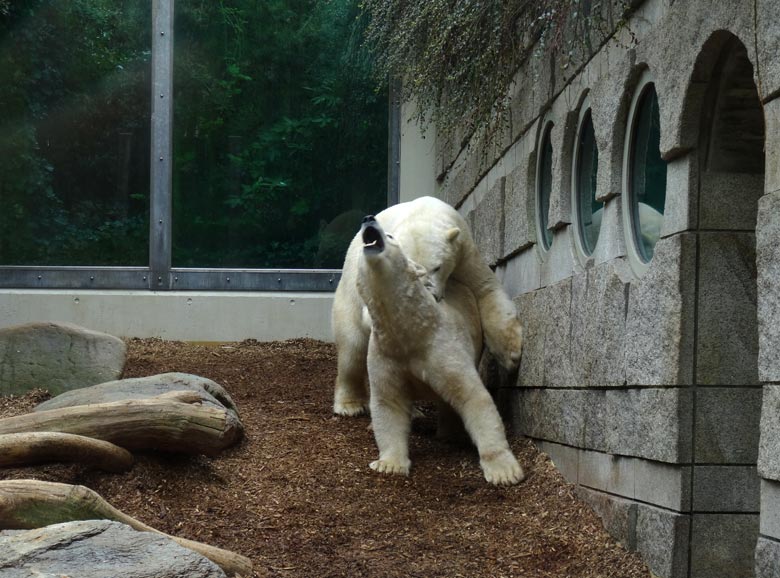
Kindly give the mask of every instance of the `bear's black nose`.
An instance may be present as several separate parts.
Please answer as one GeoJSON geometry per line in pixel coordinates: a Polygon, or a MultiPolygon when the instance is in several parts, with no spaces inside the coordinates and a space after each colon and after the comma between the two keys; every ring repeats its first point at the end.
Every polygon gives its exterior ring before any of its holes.
{"type": "Polygon", "coordinates": [[[362,224],[371,223],[376,221],[376,220],[374,215],[365,215],[362,220],[362,224]]]}

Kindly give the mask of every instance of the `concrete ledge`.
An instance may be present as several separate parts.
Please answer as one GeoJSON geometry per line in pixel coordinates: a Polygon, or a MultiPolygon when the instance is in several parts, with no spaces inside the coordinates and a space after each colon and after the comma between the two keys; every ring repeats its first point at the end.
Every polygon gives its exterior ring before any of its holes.
{"type": "Polygon", "coordinates": [[[238,341],[250,338],[265,341],[307,337],[332,342],[330,315],[333,293],[263,292],[173,292],[127,291],[23,290],[0,290],[0,327],[37,321],[66,321],[122,337],[158,337],[166,339],[190,341],[238,341]]]}
{"type": "Polygon", "coordinates": [[[549,442],[536,442],[539,448],[550,456],[553,462],[569,482],[625,498],[647,503],[671,510],[684,511],[689,510],[691,505],[690,494],[691,485],[690,476],[690,466],[681,466],[637,458],[617,456],[604,453],[580,449],[549,442]]]}
{"type": "Polygon", "coordinates": [[[654,575],[664,578],[686,578],[688,569],[688,549],[690,526],[690,516],[661,509],[580,486],[578,494],[593,507],[594,511],[601,517],[606,529],[619,541],[629,549],[638,551],[654,575]]]}

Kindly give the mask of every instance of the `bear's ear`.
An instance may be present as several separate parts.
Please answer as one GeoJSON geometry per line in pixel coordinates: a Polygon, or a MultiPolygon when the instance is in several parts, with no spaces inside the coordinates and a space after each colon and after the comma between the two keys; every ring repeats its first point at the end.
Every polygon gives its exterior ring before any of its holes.
{"type": "Polygon", "coordinates": [[[456,227],[447,230],[446,235],[446,239],[450,242],[454,241],[459,235],[460,233],[460,229],[456,227]]]}

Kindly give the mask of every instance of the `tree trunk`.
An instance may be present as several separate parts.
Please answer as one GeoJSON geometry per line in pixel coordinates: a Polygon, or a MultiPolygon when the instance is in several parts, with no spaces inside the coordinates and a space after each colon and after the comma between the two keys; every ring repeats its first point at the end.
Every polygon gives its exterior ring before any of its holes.
{"type": "Polygon", "coordinates": [[[162,450],[198,454],[215,455],[238,440],[243,432],[243,426],[235,415],[225,410],[200,404],[201,398],[195,391],[174,391],[153,398],[76,406],[32,413],[0,420],[0,434],[40,431],[52,431],[75,434],[107,441],[131,450],[162,450]]]}
{"type": "Polygon", "coordinates": [[[113,507],[95,492],[83,486],[72,485],[34,480],[9,480],[0,482],[0,529],[32,529],[69,521],[96,519],[107,519],[124,523],[137,530],[156,533],[170,538],[182,546],[197,552],[209,559],[222,568],[228,574],[249,577],[252,572],[252,563],[247,557],[209,545],[169,535],[144,524],[113,507]]]}
{"type": "Polygon", "coordinates": [[[51,432],[26,432],[0,435],[0,467],[42,463],[43,462],[68,462],[75,461],[89,464],[99,469],[111,472],[120,472],[129,470],[135,460],[130,452],[109,442],[67,433],[51,432]]]}

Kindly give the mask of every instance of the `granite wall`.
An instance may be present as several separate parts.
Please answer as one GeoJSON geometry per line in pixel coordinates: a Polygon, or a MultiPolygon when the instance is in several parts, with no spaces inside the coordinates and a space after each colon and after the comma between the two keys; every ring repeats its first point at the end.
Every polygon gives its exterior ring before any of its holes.
{"type": "MultiPolygon", "coordinates": [[[[527,333],[520,371],[493,380],[516,432],[534,439],[603,518],[606,527],[628,547],[641,552],[655,575],[672,578],[780,578],[780,98],[780,2],[773,0],[723,2],[648,0],[639,3],[629,22],[596,50],[576,55],[567,67],[541,51],[521,67],[512,96],[511,121],[500,143],[484,148],[476,135],[467,149],[437,142],[438,194],[470,220],[476,241],[514,299],[527,333]],[[632,239],[624,208],[628,120],[639,83],[653,82],[659,101],[662,158],[667,162],[665,211],[658,242],[649,265],[637,266],[631,252],[632,239]],[[592,255],[584,255],[578,243],[571,184],[578,120],[589,106],[598,148],[597,199],[604,202],[600,234],[592,255]],[[552,121],[553,181],[547,223],[554,236],[549,251],[539,243],[536,191],[537,154],[541,130],[552,121]]],[[[605,2],[600,9],[610,18],[621,2],[605,2]]]]}

